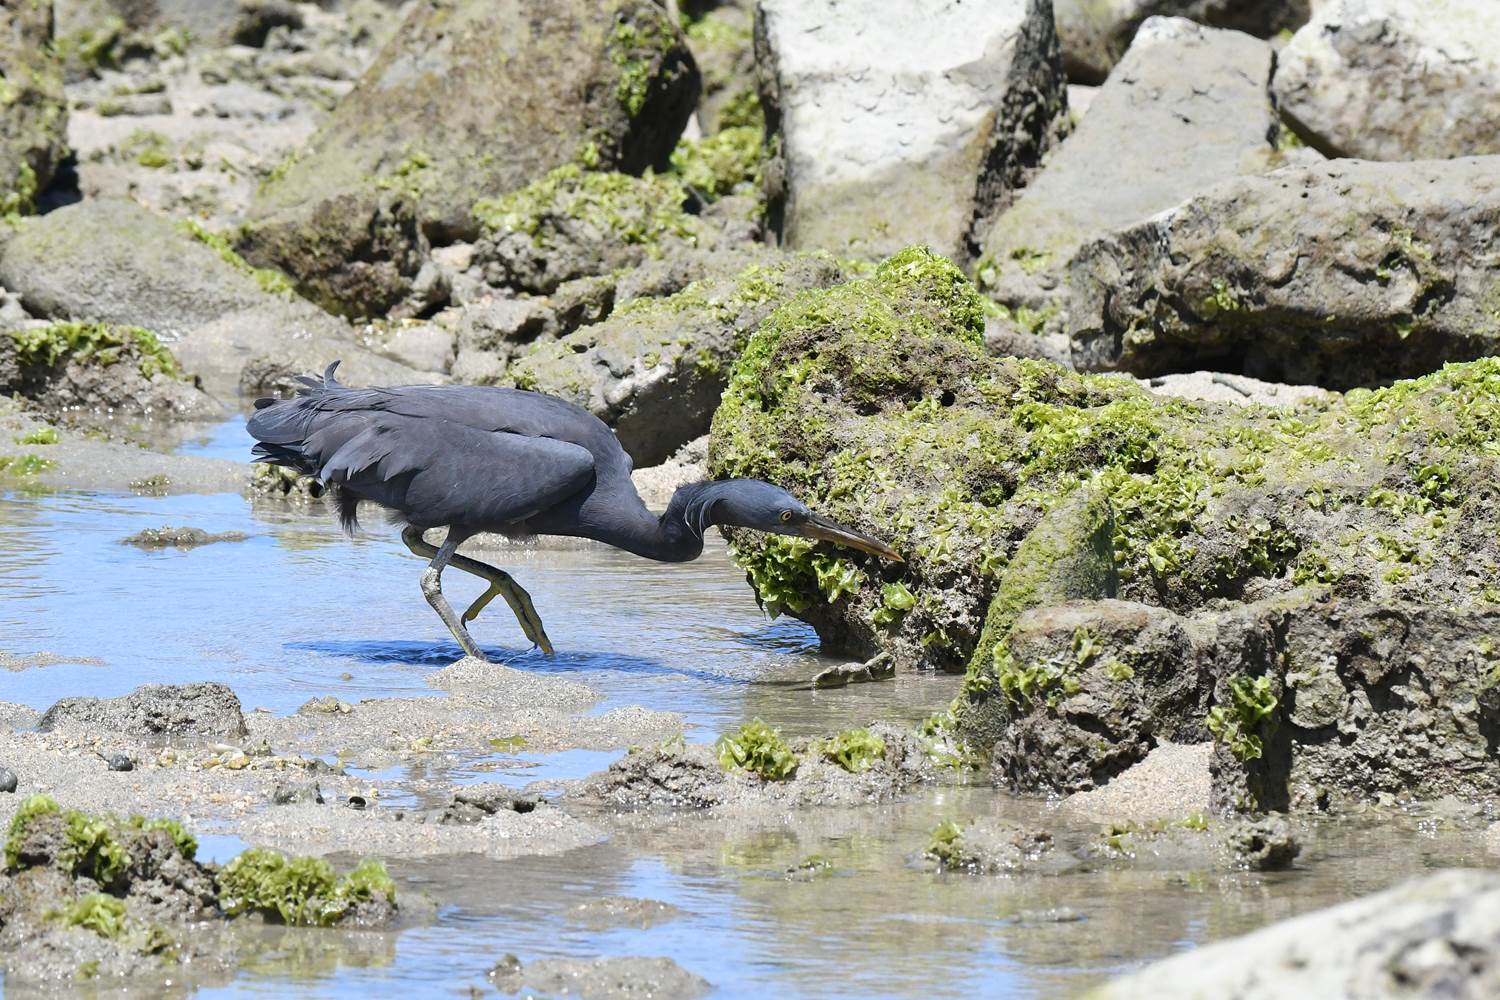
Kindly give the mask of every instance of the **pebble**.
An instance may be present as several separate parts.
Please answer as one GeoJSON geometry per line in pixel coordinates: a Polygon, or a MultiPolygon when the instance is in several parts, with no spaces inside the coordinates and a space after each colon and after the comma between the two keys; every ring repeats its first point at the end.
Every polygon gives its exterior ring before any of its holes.
{"type": "Polygon", "coordinates": [[[18,786],[18,779],[16,774],[8,768],[0,767],[0,793],[14,793],[18,786]]]}
{"type": "Polygon", "coordinates": [[[109,770],[119,772],[128,772],[134,770],[134,764],[129,755],[123,752],[117,752],[110,755],[107,761],[109,770]]]}

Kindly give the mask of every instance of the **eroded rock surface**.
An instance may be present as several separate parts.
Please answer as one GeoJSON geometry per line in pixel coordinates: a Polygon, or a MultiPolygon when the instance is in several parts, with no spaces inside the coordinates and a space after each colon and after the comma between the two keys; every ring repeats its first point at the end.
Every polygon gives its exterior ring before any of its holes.
{"type": "Polygon", "coordinates": [[[1049,4],[1032,0],[1004,0],[967,6],[925,0],[874,4],[856,14],[829,0],[764,0],[759,7],[756,42],[762,96],[775,157],[768,172],[769,222],[785,247],[878,256],[912,243],[928,243],[951,257],[966,257],[972,228],[999,207],[1045,150],[1066,99],[1049,4]]]}
{"type": "Polygon", "coordinates": [[[0,7],[0,78],[5,84],[0,96],[0,216],[32,212],[37,196],[45,190],[66,150],[67,105],[63,90],[61,66],[51,46],[53,22],[51,0],[17,0],[0,7]]]}
{"type": "Polygon", "coordinates": [[[183,685],[148,684],[123,697],[112,699],[73,697],[60,700],[43,715],[37,726],[44,731],[66,728],[107,730],[133,736],[191,737],[221,739],[241,739],[247,734],[238,699],[227,686],[214,682],[200,682],[183,685]]]}
{"type": "Polygon", "coordinates": [[[1126,370],[1143,376],[1207,366],[1278,381],[1346,388],[1424,374],[1448,362],[1492,355],[1500,345],[1500,264],[1479,235],[1500,226],[1500,156],[1404,164],[1339,161],[1228,181],[1155,218],[1098,240],[1080,251],[1072,266],[1070,330],[1073,362],[1081,370],[1126,370]]]}
{"type": "Polygon", "coordinates": [[[1493,98],[1500,87],[1500,9],[1485,0],[1330,0],[1319,5],[1313,20],[1295,34],[1278,59],[1274,88],[1282,110],[1302,136],[1329,155],[1384,160],[1418,160],[1500,153],[1500,103],[1493,98]]]}

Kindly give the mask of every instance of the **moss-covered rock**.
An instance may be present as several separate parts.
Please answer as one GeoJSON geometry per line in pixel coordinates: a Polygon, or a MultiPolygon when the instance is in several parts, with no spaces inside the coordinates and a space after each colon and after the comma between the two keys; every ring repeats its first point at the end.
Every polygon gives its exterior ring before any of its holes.
{"type": "Polygon", "coordinates": [[[577,160],[594,169],[638,174],[650,166],[662,169],[698,94],[698,76],[686,45],[661,6],[644,0],[488,3],[477,0],[426,0],[418,3],[354,89],[342,100],[302,154],[267,180],[251,208],[251,222],[238,248],[256,265],[280,267],[313,300],[347,315],[379,316],[408,293],[425,257],[424,239],[472,239],[480,229],[471,209],[477,201],[517,190],[558,167],[577,160]]]}
{"type": "MultiPolygon", "coordinates": [[[[776,311],[750,340],[715,419],[709,466],[713,475],[750,475],[777,481],[823,512],[890,541],[908,560],[893,566],[779,537],[734,535],[736,553],[764,599],[813,623],[828,646],[864,655],[886,648],[904,666],[968,667],[965,693],[956,707],[960,729],[986,750],[1007,737],[1018,705],[1057,708],[1087,695],[1106,707],[1119,691],[1142,686],[1142,668],[1095,655],[1085,634],[1070,653],[1020,654],[1007,639],[1033,574],[1023,567],[991,613],[1010,565],[1042,562],[1033,553],[1051,549],[1049,516],[1082,487],[1113,515],[1108,541],[1120,598],[1185,614],[1222,602],[1273,601],[1309,584],[1370,601],[1483,610],[1500,601],[1500,552],[1494,520],[1500,417],[1500,359],[1453,365],[1422,379],[1291,408],[1229,407],[1156,397],[1119,378],[1071,374],[1045,362],[987,358],[978,344],[982,314],[973,290],[950,263],[915,248],[885,261],[870,278],[799,296],[776,311]]],[[[1258,676],[1265,669],[1221,664],[1206,688],[1198,683],[1169,706],[1136,710],[1128,730],[1101,742],[1089,724],[1079,726],[1080,743],[1134,745],[1113,763],[1088,763],[1080,773],[1105,777],[1174,730],[1182,738],[1208,738],[1207,710],[1232,696],[1231,675],[1258,676]]],[[[1099,543],[1101,516],[1070,531],[1075,559],[1099,543]]],[[[1033,741],[1011,754],[1016,761],[1041,760],[1058,749],[1033,741]]],[[[1107,572],[1083,575],[1108,587],[1107,572]]]]}
{"type": "Polygon", "coordinates": [[[34,210],[36,196],[48,186],[58,162],[66,151],[66,104],[60,63],[52,49],[52,0],[17,0],[0,7],[0,216],[14,217],[34,210]]]}
{"type": "Polygon", "coordinates": [[[543,340],[512,363],[502,378],[511,385],[553,393],[586,407],[609,423],[639,467],[656,464],[706,431],[727,380],[729,368],[756,327],[778,305],[804,289],[825,287],[841,278],[839,267],[828,255],[794,255],[763,251],[724,255],[709,275],[666,297],[638,297],[618,305],[607,319],[555,340],[543,340]]]}

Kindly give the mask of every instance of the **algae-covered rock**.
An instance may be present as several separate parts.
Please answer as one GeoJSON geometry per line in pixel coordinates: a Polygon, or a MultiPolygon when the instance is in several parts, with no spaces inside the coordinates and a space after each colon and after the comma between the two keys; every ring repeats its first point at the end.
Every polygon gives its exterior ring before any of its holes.
{"type": "Polygon", "coordinates": [[[995,0],[974,5],[930,0],[881,0],[851,11],[834,0],[761,0],[756,20],[756,54],[772,158],[767,170],[768,221],[785,247],[879,256],[920,241],[956,257],[967,254],[971,231],[1001,206],[1046,149],[1066,100],[1050,3],[1043,0],[995,0]]]}
{"type": "Polygon", "coordinates": [[[213,681],[184,685],[147,684],[124,697],[111,699],[77,696],[61,699],[42,716],[37,728],[43,731],[65,728],[99,730],[148,737],[193,737],[223,740],[244,738],[246,730],[238,699],[229,688],[213,681]]]}
{"type": "Polygon", "coordinates": [[[67,103],[63,91],[62,69],[51,47],[53,21],[51,0],[9,0],[0,7],[0,217],[32,212],[37,195],[46,188],[66,150],[67,103]]]}
{"type": "Polygon", "coordinates": [[[1117,72],[1102,87],[1075,131],[1049,157],[1043,169],[979,238],[983,253],[973,271],[985,292],[1006,308],[1008,325],[1023,334],[1066,332],[1069,306],[1068,266],[1082,245],[1121,226],[1143,220],[1182,201],[1188,194],[1241,174],[1267,170],[1279,162],[1271,142],[1279,126],[1268,84],[1274,60],[1269,44],[1238,32],[1206,28],[1181,18],[1152,18],[1143,26],[1117,72]]]}
{"type": "MultiPolygon", "coordinates": [[[[1004,743],[999,768],[1024,787],[1087,788],[1137,761],[1160,738],[1192,743],[1216,736],[1242,760],[1276,762],[1270,737],[1289,672],[1308,671],[1330,654],[1311,652],[1276,667],[1303,586],[1329,586],[1341,597],[1484,618],[1500,595],[1500,558],[1494,514],[1500,361],[1451,365],[1423,379],[1290,408],[1234,407],[1157,397],[1117,378],[1075,375],[1043,362],[985,357],[979,343],[983,315],[973,290],[949,263],[915,248],[889,259],[870,278],[802,295],[777,310],[750,340],[715,419],[709,459],[713,475],[755,475],[783,484],[816,508],[889,541],[907,560],[892,566],[792,539],[734,534],[735,552],[764,601],[812,622],[827,645],[861,654],[887,649],[901,666],[970,666],[965,692],[956,707],[959,730],[986,752],[1004,743]],[[1113,513],[1109,542],[1121,599],[1177,614],[1138,631],[1152,641],[1126,656],[1096,646],[1125,623],[1085,617],[1007,640],[1015,608],[997,609],[990,636],[979,635],[1009,565],[1024,561],[1021,543],[1083,485],[1113,513]],[[1206,640],[1195,613],[1226,600],[1252,606],[1220,614],[1206,640]],[[1068,729],[1027,719],[1053,709],[1068,729]]],[[[1314,786],[1354,792],[1330,760],[1365,779],[1422,792],[1488,789],[1500,774],[1472,760],[1480,724],[1445,723],[1401,752],[1381,736],[1348,757],[1313,737],[1277,793],[1275,771],[1259,775],[1262,801],[1319,799],[1314,786]]],[[[1468,646],[1433,639],[1423,669],[1431,712],[1469,719],[1486,675],[1468,646]]],[[[1313,674],[1305,721],[1385,733],[1422,721],[1403,710],[1378,727],[1343,713],[1390,702],[1378,678],[1350,702],[1313,674]]],[[[1334,619],[1339,602],[1308,614],[1334,619]]],[[[1076,549],[1093,545],[1081,530],[1076,549]]]]}
{"type": "Polygon", "coordinates": [[[53,420],[76,418],[85,423],[99,424],[97,418],[128,416],[180,417],[206,419],[218,414],[219,406],[192,383],[173,355],[150,331],[137,327],[95,323],[64,322],[51,324],[36,322],[0,333],[0,393],[19,396],[53,420]]]}
{"type": "Polygon", "coordinates": [[[1328,155],[1383,160],[1413,160],[1500,153],[1500,103],[1495,99],[1500,83],[1500,8],[1487,0],[1330,0],[1319,5],[1313,20],[1295,34],[1279,56],[1274,85],[1282,111],[1301,135],[1328,155]]]}
{"type": "Polygon", "coordinates": [[[241,249],[249,260],[285,270],[303,294],[327,308],[350,315],[379,316],[409,293],[425,258],[426,240],[473,239],[479,228],[471,210],[477,201],[512,192],[569,162],[636,175],[652,165],[662,169],[698,94],[698,76],[686,46],[664,9],[648,0],[612,0],[608,3],[544,0],[496,4],[473,0],[422,0],[303,152],[268,179],[255,200],[241,249]]]}
{"type": "Polygon", "coordinates": [[[338,357],[345,360],[351,381],[411,382],[412,371],[357,345],[346,323],[293,296],[274,275],[256,271],[230,249],[223,238],[192,224],[179,224],[126,200],[98,199],[81,202],[20,223],[0,254],[0,284],[17,294],[30,313],[56,320],[105,323],[146,328],[161,338],[187,370],[202,378],[205,386],[217,395],[232,396],[240,388],[245,367],[267,355],[298,371],[317,370],[338,357]]]}
{"type": "Polygon", "coordinates": [[[514,361],[503,378],[514,385],[557,395],[582,405],[610,424],[638,466],[653,465],[664,461],[681,446],[706,432],[727,380],[729,368],[758,324],[779,304],[805,289],[826,287],[842,276],[837,264],[827,255],[760,253],[733,254],[717,271],[664,298],[636,298],[616,307],[608,319],[555,340],[544,340],[514,361]]]}
{"type": "Polygon", "coordinates": [[[1458,160],[1390,163],[1341,160],[1225,182],[1160,215],[1102,238],[1078,252],[1070,276],[1073,305],[1070,320],[1073,362],[1081,370],[1125,370],[1144,375],[1206,367],[1280,381],[1345,388],[1423,374],[1447,361],[1468,360],[1500,351],[1500,263],[1479,235],[1500,227],[1500,157],[1472,157],[1458,160]]]}

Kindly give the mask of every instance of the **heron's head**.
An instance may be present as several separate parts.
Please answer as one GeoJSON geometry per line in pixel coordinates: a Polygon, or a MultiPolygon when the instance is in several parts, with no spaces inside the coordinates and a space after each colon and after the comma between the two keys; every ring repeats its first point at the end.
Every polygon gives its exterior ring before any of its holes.
{"type": "Polygon", "coordinates": [[[897,552],[879,540],[816,513],[784,489],[760,480],[738,479],[696,484],[697,493],[687,504],[688,519],[700,533],[709,525],[725,525],[831,542],[870,553],[891,561],[904,561],[897,552]]]}

